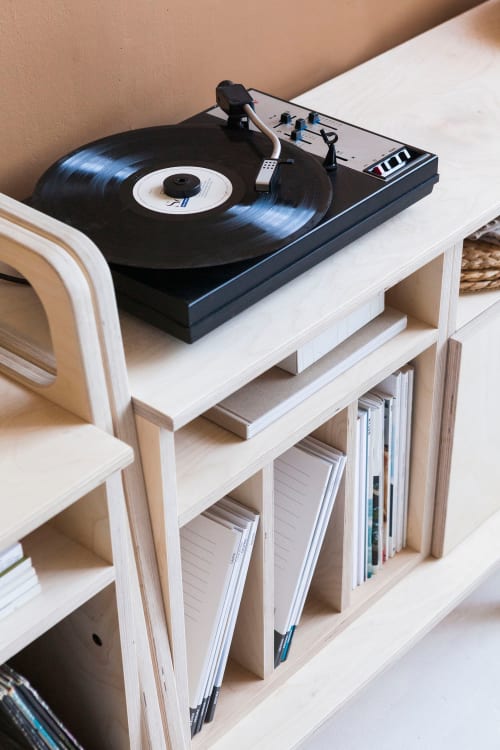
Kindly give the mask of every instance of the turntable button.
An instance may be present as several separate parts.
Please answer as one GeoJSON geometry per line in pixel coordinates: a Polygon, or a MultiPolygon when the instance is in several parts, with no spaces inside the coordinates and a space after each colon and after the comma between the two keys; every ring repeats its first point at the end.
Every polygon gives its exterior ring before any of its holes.
{"type": "Polygon", "coordinates": [[[318,112],[312,111],[310,113],[309,111],[308,119],[309,123],[313,124],[317,124],[320,123],[320,116],[318,112]]]}
{"type": "Polygon", "coordinates": [[[280,123],[285,124],[290,124],[292,120],[292,116],[291,116],[290,112],[286,111],[280,114],[280,123]]]}
{"type": "Polygon", "coordinates": [[[306,120],[303,118],[297,118],[297,119],[295,123],[295,129],[298,131],[305,129],[306,129],[306,120]]]}

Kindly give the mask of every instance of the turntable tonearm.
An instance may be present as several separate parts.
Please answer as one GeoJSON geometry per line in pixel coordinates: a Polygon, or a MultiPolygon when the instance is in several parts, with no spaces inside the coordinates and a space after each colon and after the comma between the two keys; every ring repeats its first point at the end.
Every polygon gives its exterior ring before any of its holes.
{"type": "Polygon", "coordinates": [[[190,343],[429,193],[438,180],[436,155],[255,90],[246,91],[241,85],[224,82],[216,89],[218,105],[177,125],[146,128],[113,135],[87,144],[57,161],[38,181],[31,200],[32,206],[84,231],[98,246],[110,264],[120,307],[190,343]]]}

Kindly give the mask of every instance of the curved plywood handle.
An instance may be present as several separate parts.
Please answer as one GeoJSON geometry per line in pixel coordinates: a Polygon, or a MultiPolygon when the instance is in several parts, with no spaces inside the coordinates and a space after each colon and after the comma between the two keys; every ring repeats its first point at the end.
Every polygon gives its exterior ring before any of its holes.
{"type": "Polygon", "coordinates": [[[15,269],[27,279],[37,294],[47,315],[57,367],[56,375],[52,375],[15,352],[9,351],[4,343],[0,353],[0,370],[28,385],[42,395],[86,420],[110,431],[110,420],[104,371],[101,362],[99,338],[93,310],[92,298],[85,279],[74,260],[57,244],[7,220],[0,217],[0,260],[15,269]],[[107,415],[102,425],[103,414],[107,415]]]}

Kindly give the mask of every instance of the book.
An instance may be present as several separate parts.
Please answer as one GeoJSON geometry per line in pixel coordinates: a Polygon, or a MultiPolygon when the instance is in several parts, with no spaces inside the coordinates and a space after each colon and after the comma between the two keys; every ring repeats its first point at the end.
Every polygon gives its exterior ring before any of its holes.
{"type": "Polygon", "coordinates": [[[368,419],[368,447],[367,470],[367,489],[369,506],[367,516],[367,560],[368,578],[379,568],[382,562],[383,514],[384,459],[384,400],[375,393],[369,392],[359,399],[359,406],[367,411],[368,419]]]}
{"type": "Polygon", "coordinates": [[[23,550],[21,542],[17,542],[0,551],[0,575],[9,568],[17,562],[22,559],[23,555],[23,550]]]}
{"type": "Polygon", "coordinates": [[[358,411],[356,420],[355,437],[355,455],[354,457],[356,468],[354,472],[353,497],[352,507],[353,509],[352,535],[352,564],[351,575],[352,573],[351,587],[354,591],[358,584],[358,561],[359,549],[358,551],[359,541],[358,531],[359,525],[359,488],[360,472],[358,466],[360,458],[361,424],[360,416],[358,411]]]}
{"type": "Polygon", "coordinates": [[[411,420],[413,396],[414,369],[412,365],[406,365],[387,377],[373,390],[359,398],[356,426],[352,541],[353,545],[352,572],[352,589],[375,575],[385,561],[406,546],[407,534],[411,438],[411,420]]]}
{"type": "Polygon", "coordinates": [[[293,634],[298,626],[340,482],[346,459],[343,453],[313,438],[306,438],[276,459],[274,464],[275,472],[274,534],[275,544],[275,613],[274,618],[275,666],[279,665],[288,655],[293,634]]]}
{"type": "Polygon", "coordinates": [[[304,344],[294,352],[276,365],[278,367],[292,374],[298,374],[313,364],[369,322],[384,311],[384,293],[380,292],[372,298],[331,325],[328,329],[304,344]]]}
{"type": "Polygon", "coordinates": [[[192,736],[200,731],[206,719],[212,720],[228,656],[258,523],[258,515],[246,509],[231,498],[224,498],[216,504],[181,528],[181,555],[185,612],[189,695],[192,736]]]}
{"type": "Polygon", "coordinates": [[[204,717],[204,721],[208,723],[213,720],[217,703],[221,688],[224,673],[229,655],[232,638],[236,624],[241,600],[255,540],[259,518],[258,514],[237,503],[231,498],[227,497],[222,499],[216,506],[219,517],[225,518],[242,529],[242,543],[240,547],[241,563],[238,567],[236,586],[225,628],[222,645],[218,657],[214,663],[214,669],[208,684],[207,694],[208,700],[204,717]]]}
{"type": "Polygon", "coordinates": [[[30,577],[34,574],[31,558],[27,557],[24,557],[0,574],[0,603],[3,595],[6,594],[19,583],[30,577]]]}
{"type": "Polygon", "coordinates": [[[292,617],[292,635],[299,623],[313,575],[336,499],[346,462],[346,456],[340,451],[312,437],[307,437],[300,442],[300,447],[313,455],[320,456],[332,464],[332,471],[321,507],[320,512],[304,568],[304,574],[301,579],[298,595],[292,617]]]}
{"type": "Polygon", "coordinates": [[[0,598],[0,615],[3,610],[9,607],[16,602],[16,600],[23,598],[26,593],[30,591],[38,582],[38,578],[34,569],[32,567],[29,575],[21,578],[14,587],[10,588],[7,592],[4,592],[0,598]]]}
{"type": "Polygon", "coordinates": [[[30,586],[22,591],[17,593],[16,597],[9,602],[3,605],[0,609],[0,619],[1,619],[13,613],[17,609],[25,604],[41,592],[41,586],[37,578],[34,582],[31,582],[30,586]]]}
{"type": "Polygon", "coordinates": [[[273,367],[207,411],[203,416],[245,439],[250,438],[272,423],[369,354],[403,330],[407,324],[407,316],[392,308],[387,307],[384,312],[343,342],[332,351],[298,375],[292,375],[277,367],[273,367]]]}
{"type": "Polygon", "coordinates": [[[192,730],[196,726],[197,716],[201,706],[210,659],[225,601],[225,595],[232,573],[240,536],[233,530],[225,527],[201,514],[180,529],[180,537],[186,635],[189,697],[192,730]]]}
{"type": "Polygon", "coordinates": [[[21,606],[40,592],[41,587],[30,557],[23,557],[23,546],[19,542],[5,550],[2,558],[4,565],[15,560],[10,566],[4,568],[0,575],[0,619],[9,615],[17,608],[21,606]]]}
{"type": "Polygon", "coordinates": [[[387,515],[386,556],[390,557],[406,546],[408,513],[409,483],[413,395],[414,385],[414,369],[412,365],[406,365],[388,377],[378,385],[376,391],[385,401],[385,430],[384,439],[387,463],[386,480],[388,484],[386,488],[386,511],[387,515]]]}
{"type": "Polygon", "coordinates": [[[359,443],[357,447],[357,471],[359,475],[357,484],[358,494],[354,501],[358,506],[358,525],[354,532],[357,534],[357,571],[356,584],[360,586],[366,578],[366,545],[367,523],[367,467],[368,445],[368,415],[367,410],[358,408],[358,415],[360,427],[359,434],[359,443]]]}

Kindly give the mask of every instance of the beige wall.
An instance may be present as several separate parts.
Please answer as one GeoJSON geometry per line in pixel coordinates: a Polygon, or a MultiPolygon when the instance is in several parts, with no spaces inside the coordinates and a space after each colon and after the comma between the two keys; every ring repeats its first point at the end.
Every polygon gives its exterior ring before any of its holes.
{"type": "Polygon", "coordinates": [[[214,103],[214,86],[225,77],[289,98],[476,4],[477,0],[296,0],[162,0],[0,0],[0,92],[1,99],[0,190],[20,199],[28,196],[37,177],[54,159],[89,140],[126,129],[155,124],[172,123],[214,103]]]}

